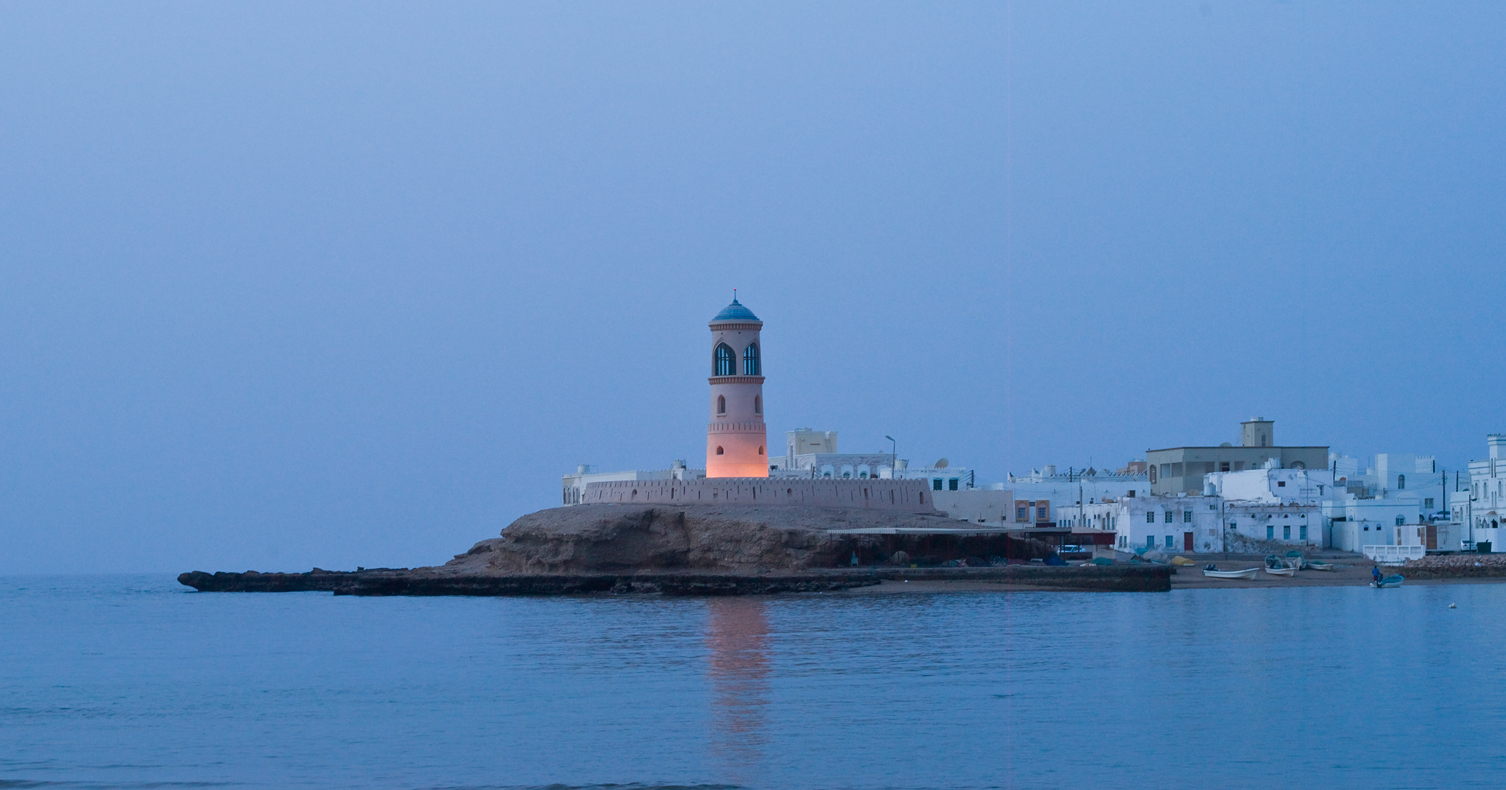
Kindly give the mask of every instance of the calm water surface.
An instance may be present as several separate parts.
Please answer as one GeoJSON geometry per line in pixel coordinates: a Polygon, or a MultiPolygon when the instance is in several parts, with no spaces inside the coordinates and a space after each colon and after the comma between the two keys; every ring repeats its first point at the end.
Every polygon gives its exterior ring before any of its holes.
{"type": "Polygon", "coordinates": [[[444,788],[630,785],[778,788],[1337,787],[1498,787],[1506,783],[1506,585],[1181,591],[1165,594],[1019,594],[773,597],[712,599],[610,598],[501,599],[336,597],[322,593],[198,594],[160,577],[0,578],[0,786],[101,788],[182,786],[444,788]]]}

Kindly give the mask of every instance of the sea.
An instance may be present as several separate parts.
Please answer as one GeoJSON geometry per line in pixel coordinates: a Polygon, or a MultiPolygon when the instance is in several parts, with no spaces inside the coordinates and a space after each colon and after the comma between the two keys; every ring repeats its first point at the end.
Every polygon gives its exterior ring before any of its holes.
{"type": "Polygon", "coordinates": [[[755,597],[355,598],[319,593],[195,593],[165,576],[0,577],[0,788],[724,788],[1449,788],[1506,786],[1506,585],[1179,590],[1168,593],[995,593],[819,594],[755,597]]]}

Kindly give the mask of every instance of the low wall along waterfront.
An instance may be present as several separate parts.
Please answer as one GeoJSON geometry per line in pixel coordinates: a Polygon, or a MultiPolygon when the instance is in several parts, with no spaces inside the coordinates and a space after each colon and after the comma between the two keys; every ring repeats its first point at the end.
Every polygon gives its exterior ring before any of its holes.
{"type": "Polygon", "coordinates": [[[697,480],[651,480],[596,482],[586,484],[582,504],[653,504],[788,505],[869,509],[934,515],[937,511],[925,480],[847,479],[710,478],[697,480]]]}

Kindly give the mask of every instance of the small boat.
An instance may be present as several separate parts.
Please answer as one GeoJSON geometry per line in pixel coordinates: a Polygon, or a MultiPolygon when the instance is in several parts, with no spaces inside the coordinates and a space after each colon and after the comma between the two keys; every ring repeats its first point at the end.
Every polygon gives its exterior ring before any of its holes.
{"type": "Polygon", "coordinates": [[[1318,561],[1307,561],[1305,565],[1306,569],[1321,571],[1333,571],[1335,566],[1331,563],[1318,561]]]}
{"type": "Polygon", "coordinates": [[[1288,566],[1282,567],[1272,567],[1268,566],[1264,569],[1267,574],[1287,577],[1291,577],[1295,575],[1297,568],[1288,566]]]}
{"type": "Polygon", "coordinates": [[[1369,583],[1372,588],[1391,588],[1403,586],[1404,577],[1399,575],[1390,575],[1377,582],[1373,581],[1369,583]]]}
{"type": "Polygon", "coordinates": [[[1239,570],[1219,570],[1213,566],[1208,566],[1202,571],[1205,577],[1225,579],[1254,579],[1259,570],[1257,567],[1239,570]]]}

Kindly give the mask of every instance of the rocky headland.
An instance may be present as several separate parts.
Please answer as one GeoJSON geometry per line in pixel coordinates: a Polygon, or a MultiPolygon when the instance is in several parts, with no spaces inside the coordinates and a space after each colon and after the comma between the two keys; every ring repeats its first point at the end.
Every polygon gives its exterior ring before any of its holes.
{"type": "Polygon", "coordinates": [[[878,584],[884,580],[941,578],[990,582],[1025,588],[1138,591],[1169,590],[1171,572],[1163,567],[1059,567],[1019,564],[1051,554],[1043,543],[997,533],[943,534],[965,524],[942,516],[853,509],[785,506],[637,505],[584,505],[543,510],[518,518],[497,537],[481,541],[443,565],[405,569],[365,569],[353,572],[315,570],[305,573],[184,573],[178,581],[202,591],[324,591],[355,595],[501,595],[593,593],[733,594],[832,591],[878,584]]]}

